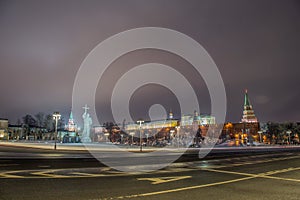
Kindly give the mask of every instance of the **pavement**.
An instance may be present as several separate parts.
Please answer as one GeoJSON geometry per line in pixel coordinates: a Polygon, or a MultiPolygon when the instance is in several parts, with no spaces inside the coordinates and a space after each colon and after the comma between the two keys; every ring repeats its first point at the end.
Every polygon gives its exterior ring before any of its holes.
{"type": "Polygon", "coordinates": [[[0,199],[100,199],[200,199],[204,198],[211,199],[273,199],[299,199],[300,171],[299,154],[293,153],[286,153],[279,155],[257,156],[253,156],[216,160],[194,162],[186,165],[171,166],[161,170],[149,173],[141,173],[131,174],[115,171],[105,167],[93,168],[51,169],[2,171],[0,175],[1,176],[0,199]]]}
{"type": "MultiPolygon", "coordinates": [[[[57,150],[60,151],[76,152],[78,155],[80,151],[87,152],[95,152],[97,151],[102,152],[106,152],[110,151],[115,152],[125,151],[134,152],[140,152],[140,146],[118,145],[113,145],[112,143],[108,143],[102,142],[104,143],[57,143],[57,150]]],[[[213,147],[214,152],[233,152],[252,151],[259,152],[257,151],[267,152],[265,151],[288,150],[300,150],[300,145],[285,145],[287,146],[279,145],[257,146],[230,147],[216,146],[213,147]]],[[[29,148],[43,150],[54,150],[54,142],[36,141],[37,142],[31,141],[0,141],[0,146],[29,148]]],[[[173,146],[163,148],[155,147],[151,147],[143,146],[143,152],[150,152],[159,151],[180,153],[185,152],[198,152],[199,148],[183,148],[171,147],[173,146]]],[[[201,148],[203,150],[207,149],[209,151],[213,148],[209,148],[201,148]]]]}
{"type": "Polygon", "coordinates": [[[0,145],[0,152],[4,154],[11,153],[40,154],[45,156],[28,158],[16,157],[0,157],[0,199],[6,200],[15,199],[86,199],[90,200],[103,199],[199,199],[203,198],[212,199],[228,199],[232,200],[239,199],[292,199],[300,199],[300,150],[293,148],[288,149],[282,148],[272,152],[269,148],[267,152],[256,151],[239,153],[239,150],[233,150],[223,153],[218,152],[201,159],[183,159],[159,170],[150,172],[139,172],[131,173],[121,172],[104,165],[97,160],[88,156],[89,152],[85,151],[76,151],[37,149],[7,146],[0,145]],[[55,153],[63,155],[68,154],[80,154],[84,157],[79,157],[47,156],[55,153]]]}

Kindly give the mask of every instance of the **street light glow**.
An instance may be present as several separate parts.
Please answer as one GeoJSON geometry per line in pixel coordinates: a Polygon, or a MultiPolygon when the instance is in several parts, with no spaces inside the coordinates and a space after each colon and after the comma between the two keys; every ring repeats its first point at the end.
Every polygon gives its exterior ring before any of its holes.
{"type": "Polygon", "coordinates": [[[56,146],[57,140],[57,130],[58,120],[62,119],[61,118],[61,116],[59,112],[54,112],[53,115],[53,120],[55,120],[55,141],[54,150],[56,150],[57,146],[56,148],[57,144],[56,146]]]}

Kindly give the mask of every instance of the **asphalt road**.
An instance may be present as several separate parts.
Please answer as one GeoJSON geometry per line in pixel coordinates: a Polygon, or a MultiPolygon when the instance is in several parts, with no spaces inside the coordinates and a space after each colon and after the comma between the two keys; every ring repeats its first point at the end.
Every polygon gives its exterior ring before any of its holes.
{"type": "MultiPolygon", "coordinates": [[[[140,173],[130,174],[116,171],[105,166],[96,161],[86,157],[73,159],[59,158],[61,159],[23,159],[19,158],[5,159],[0,159],[0,199],[114,199],[228,199],[232,200],[237,199],[300,199],[300,152],[296,151],[290,152],[286,151],[282,152],[277,152],[265,154],[240,154],[232,153],[228,155],[220,156],[213,155],[208,159],[177,163],[158,171],[145,173],[140,173]]],[[[54,152],[26,149],[6,149],[4,150],[0,152],[7,152],[18,151],[28,153],[35,151],[40,154],[51,154],[54,152]]],[[[68,152],[58,152],[58,154],[65,154],[68,152]]]]}

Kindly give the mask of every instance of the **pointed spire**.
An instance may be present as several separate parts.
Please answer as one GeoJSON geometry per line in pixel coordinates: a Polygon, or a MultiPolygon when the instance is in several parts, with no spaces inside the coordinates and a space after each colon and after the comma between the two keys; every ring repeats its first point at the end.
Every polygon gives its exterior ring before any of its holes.
{"type": "Polygon", "coordinates": [[[76,126],[74,122],[72,111],[71,110],[68,122],[67,129],[69,131],[75,131],[76,130],[76,126]]]}
{"type": "Polygon", "coordinates": [[[69,119],[72,120],[73,120],[73,116],[72,111],[71,111],[69,119]]]}
{"type": "Polygon", "coordinates": [[[248,95],[248,91],[249,90],[245,89],[244,103],[244,106],[250,106],[250,103],[248,95]]]}

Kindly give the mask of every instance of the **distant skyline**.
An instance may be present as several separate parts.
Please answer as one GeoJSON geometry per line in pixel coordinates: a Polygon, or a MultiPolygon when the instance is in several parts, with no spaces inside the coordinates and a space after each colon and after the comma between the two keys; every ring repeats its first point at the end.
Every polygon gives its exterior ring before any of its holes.
{"type": "MultiPolygon", "coordinates": [[[[7,118],[14,124],[26,114],[34,114],[42,112],[51,114],[55,111],[60,111],[67,121],[72,105],[72,90],[76,74],[83,60],[96,45],[110,36],[129,29],[148,26],[169,28],[179,31],[193,38],[205,48],[217,65],[224,81],[227,97],[227,116],[226,121],[237,122],[241,120],[243,108],[244,90],[248,89],[249,97],[258,121],[300,121],[300,86],[300,2],[296,0],[283,1],[279,0],[228,0],[224,1],[212,0],[203,1],[199,0],[184,1],[170,0],[163,1],[157,0],[151,0],[75,1],[18,1],[0,0],[0,7],[0,83],[0,118],[7,118]]],[[[117,59],[109,68],[98,86],[96,101],[97,114],[101,117],[101,122],[110,121],[112,117],[109,111],[111,90],[118,79],[125,71],[137,65],[150,62],[162,63],[173,67],[190,78],[191,85],[195,88],[200,104],[200,113],[210,113],[210,100],[207,88],[201,77],[193,73],[189,63],[175,55],[163,51],[147,49],[131,52],[117,59]]],[[[149,106],[158,103],[164,105],[166,110],[172,109],[176,117],[180,114],[177,101],[172,93],[166,88],[154,84],[141,87],[133,95],[129,106],[134,118],[143,118],[147,119],[149,106]]]]}

